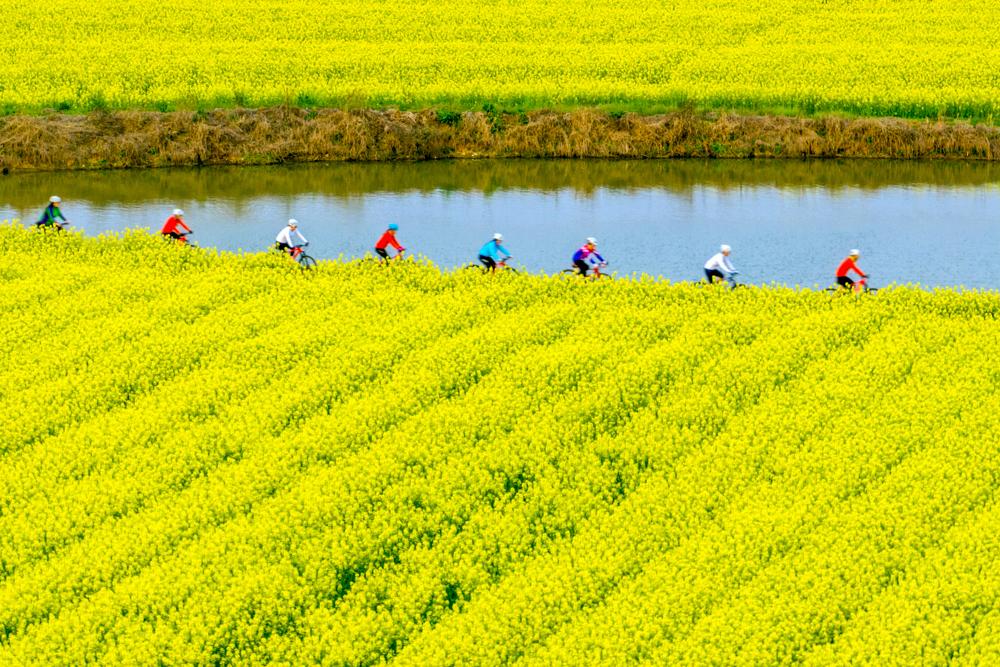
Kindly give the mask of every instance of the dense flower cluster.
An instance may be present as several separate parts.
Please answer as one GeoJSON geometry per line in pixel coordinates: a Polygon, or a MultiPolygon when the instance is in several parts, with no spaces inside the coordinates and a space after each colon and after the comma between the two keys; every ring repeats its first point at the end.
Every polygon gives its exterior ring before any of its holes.
{"type": "Polygon", "coordinates": [[[665,3],[624,0],[412,2],[258,0],[250,12],[237,0],[131,3],[126,11],[114,0],[92,0],[82,12],[78,0],[22,0],[4,8],[0,67],[0,107],[11,109],[196,108],[284,103],[389,106],[455,105],[476,108],[486,102],[517,108],[603,104],[642,109],[688,102],[712,106],[807,111],[830,110],[936,118],[939,114],[988,117],[1000,105],[1000,39],[985,27],[1000,24],[1000,4],[978,0],[927,2],[920,0],[784,0],[748,5],[730,0],[681,0],[665,3]]]}
{"type": "Polygon", "coordinates": [[[600,282],[522,274],[443,273],[429,263],[326,262],[306,273],[279,255],[228,255],[174,246],[140,233],[98,239],[0,226],[0,530],[0,663],[284,664],[676,664],[995,662],[998,658],[997,594],[1000,373],[995,367],[1000,297],[993,293],[892,289],[859,298],[780,288],[729,290],[635,279],[600,282]]]}

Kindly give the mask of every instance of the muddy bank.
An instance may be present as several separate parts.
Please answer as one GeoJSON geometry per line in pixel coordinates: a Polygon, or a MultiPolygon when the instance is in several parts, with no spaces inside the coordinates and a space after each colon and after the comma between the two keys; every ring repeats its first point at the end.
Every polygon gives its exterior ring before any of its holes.
{"type": "Polygon", "coordinates": [[[255,110],[237,109],[208,112],[97,112],[85,115],[8,116],[0,119],[0,166],[4,171],[80,169],[363,160],[374,161],[501,157],[544,158],[672,158],[684,157],[745,158],[939,158],[995,160],[1000,156],[1000,128],[959,122],[912,121],[892,118],[866,119],[774,117],[680,111],[663,115],[610,114],[597,111],[507,113],[495,112],[450,113],[323,109],[319,110],[279,107],[255,110]]]}

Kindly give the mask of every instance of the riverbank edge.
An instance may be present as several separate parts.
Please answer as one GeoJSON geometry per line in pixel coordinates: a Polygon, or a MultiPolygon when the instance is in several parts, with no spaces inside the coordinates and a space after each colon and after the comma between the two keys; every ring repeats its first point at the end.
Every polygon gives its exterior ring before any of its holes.
{"type": "Polygon", "coordinates": [[[496,111],[468,112],[314,109],[281,106],[261,109],[224,109],[208,112],[160,112],[138,111],[94,112],[83,115],[15,115],[0,118],[0,169],[5,173],[35,170],[75,170],[210,165],[251,165],[295,162],[419,160],[469,158],[593,158],[616,159],[669,158],[852,158],[1000,160],[1000,127],[956,121],[923,121],[892,118],[791,117],[683,110],[651,116],[590,110],[511,113],[496,111]]]}

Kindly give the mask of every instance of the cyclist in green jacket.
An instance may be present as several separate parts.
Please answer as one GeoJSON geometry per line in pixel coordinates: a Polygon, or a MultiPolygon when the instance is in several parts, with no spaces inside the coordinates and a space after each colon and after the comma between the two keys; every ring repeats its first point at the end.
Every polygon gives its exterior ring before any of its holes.
{"type": "Polygon", "coordinates": [[[51,196],[48,205],[45,209],[40,219],[34,224],[38,227],[54,228],[61,231],[64,227],[59,221],[65,224],[69,222],[60,210],[61,198],[57,196],[51,196]]]}

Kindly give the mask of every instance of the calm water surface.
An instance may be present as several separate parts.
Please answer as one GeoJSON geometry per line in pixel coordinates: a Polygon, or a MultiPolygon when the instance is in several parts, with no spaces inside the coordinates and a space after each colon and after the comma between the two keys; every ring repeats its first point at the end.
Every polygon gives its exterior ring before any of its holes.
{"type": "Polygon", "coordinates": [[[734,246],[733,260],[746,282],[813,286],[830,284],[835,266],[852,246],[862,249],[861,267],[875,275],[874,283],[909,282],[932,286],[1000,287],[1000,164],[953,162],[829,161],[538,161],[534,160],[312,165],[29,174],[0,177],[0,217],[35,221],[51,193],[63,196],[65,214],[88,235],[145,226],[156,231],[175,206],[184,208],[198,244],[233,251],[264,250],[289,217],[298,218],[315,257],[356,257],[365,254],[388,222],[398,222],[402,244],[447,268],[474,261],[478,247],[496,231],[502,232],[517,262],[534,271],[555,271],[569,266],[569,257],[586,236],[597,236],[601,251],[620,273],[643,272],[676,280],[700,279],[702,263],[724,242],[734,246]]]}

